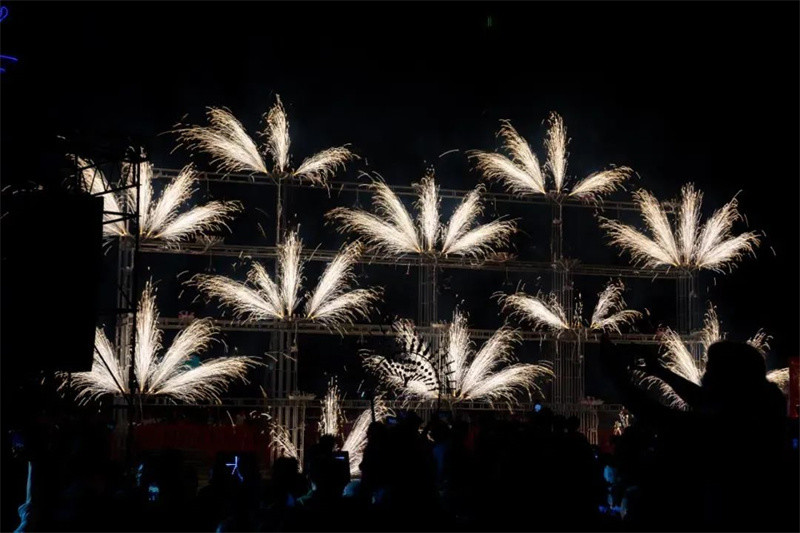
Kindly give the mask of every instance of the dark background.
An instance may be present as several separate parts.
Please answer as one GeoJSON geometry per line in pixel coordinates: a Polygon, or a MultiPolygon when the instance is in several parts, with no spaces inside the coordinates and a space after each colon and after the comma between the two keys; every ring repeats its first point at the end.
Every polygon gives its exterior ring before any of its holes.
{"type": "MultiPolygon", "coordinates": [[[[480,182],[463,155],[469,149],[495,150],[498,120],[508,118],[541,155],[545,119],[551,109],[563,115],[571,138],[569,174],[580,178],[611,163],[632,166],[639,175],[628,188],[646,187],[662,198],[677,197],[682,184],[691,181],[705,192],[704,216],[737,195],[750,227],[767,233],[755,260],[747,257],[731,275],[704,275],[702,300],[714,301],[729,337],[743,341],[761,327],[774,336],[768,366],[777,367],[798,353],[798,4],[794,2],[454,3],[225,3],[198,2],[80,3],[8,2],[9,17],[2,22],[2,51],[20,59],[2,74],[2,184],[59,183],[64,138],[134,139],[147,147],[155,166],[178,168],[191,160],[208,169],[207,162],[175,147],[175,134],[166,134],[177,122],[204,123],[205,106],[228,106],[253,134],[263,126],[259,119],[280,93],[290,117],[293,163],[321,149],[349,142],[362,159],[344,177],[357,180],[358,169],[377,170],[392,184],[408,184],[419,179],[427,165],[434,165],[442,185],[467,189],[480,182]]],[[[454,303],[464,300],[475,327],[498,327],[497,304],[487,298],[496,290],[510,290],[523,281],[531,291],[550,283],[537,277],[453,271],[444,273],[440,317],[447,318],[454,303]]],[[[190,307],[200,315],[218,312],[193,301],[195,294],[181,288],[174,274],[183,271],[231,271],[232,259],[144,256],[141,275],[159,280],[159,301],[164,317],[190,307]]],[[[356,338],[301,338],[301,387],[321,395],[325,373],[355,372],[352,384],[339,382],[352,396],[359,379],[356,338]]],[[[226,185],[204,188],[195,198],[241,198],[247,207],[226,242],[272,244],[273,189],[226,185]]],[[[367,197],[325,195],[293,190],[289,210],[308,247],[336,248],[344,239],[322,221],[322,215],[335,205],[367,204],[367,197]]],[[[590,210],[574,209],[567,212],[565,253],[589,263],[628,264],[604,243],[590,210]]],[[[389,267],[365,268],[361,284],[387,284],[387,299],[377,320],[416,316],[416,273],[389,267]]],[[[524,216],[523,233],[513,243],[521,258],[545,259],[550,219],[545,207],[502,204],[488,208],[487,215],[524,216]]],[[[632,307],[652,312],[645,328],[674,324],[674,282],[630,281],[626,298],[632,307]]],[[[227,345],[249,355],[266,352],[265,335],[226,335],[227,345]]],[[[589,311],[605,280],[579,278],[575,283],[589,311]]],[[[46,246],[48,239],[67,239],[53,219],[54,234],[43,235],[35,246],[46,246]]],[[[4,353],[3,372],[13,372],[17,354],[4,353]]],[[[589,367],[589,393],[604,391],[589,367]]],[[[536,359],[539,346],[525,346],[520,358],[536,359]]],[[[307,271],[312,284],[321,265],[312,264],[307,271]]],[[[444,202],[445,217],[454,205],[444,202]]]]}

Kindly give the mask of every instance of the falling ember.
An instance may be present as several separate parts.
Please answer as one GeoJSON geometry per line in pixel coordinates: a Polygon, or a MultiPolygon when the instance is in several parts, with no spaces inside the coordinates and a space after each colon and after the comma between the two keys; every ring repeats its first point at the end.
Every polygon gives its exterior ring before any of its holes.
{"type": "Polygon", "coordinates": [[[127,355],[121,357],[100,328],[96,330],[94,362],[91,371],[72,374],[72,383],[79,389],[78,400],[93,399],[106,394],[125,395],[132,393],[151,396],[164,396],[184,401],[216,401],[231,381],[245,378],[248,368],[257,364],[256,360],[246,357],[225,357],[208,360],[191,369],[186,363],[196,354],[205,351],[213,340],[216,330],[209,319],[194,320],[184,329],[180,331],[164,354],[159,356],[161,349],[161,331],[157,329],[158,314],[153,287],[149,282],[145,288],[139,304],[136,327],[138,339],[132,362],[127,355]],[[138,387],[132,391],[128,380],[129,369],[132,364],[138,387]]]}

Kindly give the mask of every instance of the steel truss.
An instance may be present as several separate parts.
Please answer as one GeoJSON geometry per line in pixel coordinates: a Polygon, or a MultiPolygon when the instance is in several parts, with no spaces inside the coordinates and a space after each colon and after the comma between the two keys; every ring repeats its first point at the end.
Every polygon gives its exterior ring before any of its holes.
{"type": "MultiPolygon", "coordinates": [[[[563,257],[563,206],[596,210],[639,211],[636,203],[627,201],[605,201],[597,205],[560,195],[532,195],[521,197],[507,193],[486,191],[482,197],[491,202],[542,205],[550,205],[552,210],[551,253],[550,261],[527,261],[498,259],[476,260],[448,257],[419,256],[389,257],[366,253],[360,259],[359,263],[417,267],[419,274],[418,331],[429,339],[439,339],[441,331],[437,323],[437,270],[444,269],[486,270],[526,273],[551,273],[552,288],[571,322],[573,316],[573,277],[580,276],[675,279],[678,290],[677,318],[684,342],[694,347],[701,342],[698,334],[691,333],[695,323],[691,297],[697,291],[685,289],[687,274],[673,269],[657,269],[623,266],[589,265],[563,257]]],[[[352,324],[333,332],[320,324],[301,321],[292,322],[268,321],[250,322],[216,319],[215,324],[224,331],[257,332],[271,333],[270,349],[278,355],[270,380],[273,398],[223,400],[225,406],[257,406],[270,409],[277,420],[286,425],[298,450],[303,450],[305,418],[309,400],[290,399],[297,390],[297,334],[332,334],[364,336],[394,336],[392,326],[377,324],[352,324]]],[[[583,330],[561,333],[522,331],[523,340],[549,343],[556,374],[551,397],[553,410],[562,414],[579,416],[582,429],[593,444],[597,442],[598,412],[618,413],[621,406],[584,404],[584,368],[583,345],[600,342],[601,335],[583,330]]],[[[138,246],[141,252],[261,259],[277,259],[277,246],[252,246],[197,242],[166,246],[161,242],[145,241],[138,246]]],[[[284,227],[288,188],[314,187],[308,183],[285,175],[279,176],[199,171],[196,176],[206,182],[241,184],[277,187],[277,239],[284,227]]],[[[611,341],[622,344],[661,344],[657,335],[629,333],[610,336],[611,341]]],[[[334,180],[327,189],[328,194],[369,192],[364,182],[334,180]]],[[[454,407],[460,410],[505,410],[511,407],[478,402],[460,402],[454,407]]],[[[336,256],[337,250],[303,251],[306,260],[329,262],[336,256]]],[[[162,317],[158,324],[165,329],[180,329],[190,324],[186,320],[162,317]]],[[[438,191],[442,198],[461,200],[470,191],[443,188],[438,191]]],[[[155,167],[154,178],[175,179],[180,170],[155,167]]],[[[411,186],[390,186],[400,196],[416,196],[416,190],[411,186]]],[[[473,339],[488,339],[495,331],[484,329],[470,329],[473,339]]],[[[344,409],[368,408],[368,401],[346,400],[344,409]]],[[[428,413],[434,406],[399,401],[395,407],[417,407],[428,413]]],[[[673,203],[663,203],[666,212],[675,212],[673,203]]],[[[513,409],[530,410],[534,406],[524,403],[513,409]]]]}
{"type": "MultiPolygon", "coordinates": [[[[211,319],[216,327],[222,331],[237,332],[262,332],[266,333],[285,332],[295,335],[304,334],[334,335],[368,337],[395,337],[396,333],[390,324],[357,324],[345,325],[334,331],[319,323],[307,321],[298,321],[294,322],[273,320],[255,321],[247,321],[227,319],[211,319]]],[[[520,330],[520,334],[522,341],[557,342],[569,344],[596,344],[602,341],[603,334],[584,330],[555,333],[547,331],[520,330]]],[[[657,334],[630,333],[618,334],[608,334],[609,340],[618,344],[639,344],[660,345],[660,340],[657,334]]],[[[159,327],[166,330],[179,330],[188,327],[192,320],[170,317],[159,317],[159,327]]],[[[423,335],[437,336],[441,334],[441,325],[415,326],[416,330],[423,335]]],[[[485,340],[490,338],[496,330],[469,328],[471,338],[485,340]]],[[[702,344],[701,335],[697,333],[680,335],[684,343],[691,344],[702,344]]]]}
{"type": "MultiPolygon", "coordinates": [[[[286,175],[279,178],[255,173],[225,173],[209,171],[197,171],[196,175],[200,181],[223,183],[269,186],[287,185],[296,188],[322,188],[306,181],[286,175]]],[[[634,202],[624,201],[604,200],[596,204],[565,196],[561,201],[564,205],[599,210],[640,211],[634,202]]],[[[536,194],[523,196],[502,192],[484,191],[481,197],[492,202],[548,205],[552,202],[548,197],[536,194]]],[[[367,183],[332,179],[327,189],[330,193],[353,192],[359,193],[368,192],[367,183]]],[[[443,198],[461,200],[472,191],[459,189],[439,188],[439,196],[443,198]]],[[[153,168],[153,178],[172,179],[179,175],[180,169],[159,168],[153,168]]],[[[401,196],[417,196],[417,191],[413,186],[391,185],[392,191],[401,196]]],[[[665,210],[670,213],[674,212],[676,206],[671,202],[662,202],[665,210]]]]}

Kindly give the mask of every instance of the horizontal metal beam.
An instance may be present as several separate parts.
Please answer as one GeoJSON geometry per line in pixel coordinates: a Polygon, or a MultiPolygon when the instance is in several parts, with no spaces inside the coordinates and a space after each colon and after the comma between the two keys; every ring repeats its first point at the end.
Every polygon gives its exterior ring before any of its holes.
{"type": "MultiPolygon", "coordinates": [[[[320,399],[310,395],[302,399],[294,398],[288,399],[259,397],[239,398],[222,398],[219,403],[178,403],[167,398],[151,397],[144,397],[141,402],[148,407],[169,407],[234,408],[266,409],[281,407],[318,407],[320,399]]],[[[546,402],[523,402],[511,404],[497,403],[492,403],[481,401],[461,401],[451,404],[456,410],[507,411],[512,410],[518,412],[533,411],[537,404],[550,408],[558,412],[580,412],[584,411],[603,412],[617,414],[623,407],[617,404],[592,404],[588,403],[566,404],[554,404],[546,402]]],[[[399,410],[436,409],[436,401],[410,401],[394,399],[383,399],[382,403],[388,407],[399,410]]],[[[371,402],[367,399],[344,399],[339,403],[344,410],[365,410],[371,408],[371,402]]],[[[115,402],[119,407],[128,406],[124,402],[115,402]]],[[[442,403],[442,410],[451,410],[449,405],[446,409],[442,403]]]]}
{"type": "MultiPolygon", "coordinates": [[[[534,194],[522,196],[503,192],[484,191],[481,197],[487,200],[500,203],[536,204],[547,205],[557,201],[566,206],[593,209],[603,211],[639,211],[638,205],[631,201],[602,200],[597,204],[562,195],[555,197],[534,194]]],[[[202,181],[241,184],[275,186],[277,179],[268,175],[253,173],[224,173],[209,171],[196,171],[197,178],[202,181]]],[[[329,180],[328,190],[335,193],[350,192],[368,193],[367,183],[336,180],[329,180]]],[[[471,190],[440,188],[439,192],[440,198],[462,200],[471,190]]],[[[289,176],[283,176],[282,181],[290,187],[303,188],[322,188],[315,184],[289,176]]],[[[181,170],[157,167],[153,169],[153,178],[170,179],[177,177],[181,170]]],[[[415,187],[404,185],[389,185],[392,191],[401,196],[418,196],[415,187]]],[[[670,202],[663,202],[664,208],[669,212],[673,212],[674,208],[670,202]]]]}
{"type": "MultiPolygon", "coordinates": [[[[212,319],[215,326],[223,331],[238,332],[291,332],[299,334],[311,334],[359,336],[392,337],[397,335],[391,325],[375,324],[355,324],[344,326],[334,331],[319,323],[307,321],[247,321],[224,319],[212,319]]],[[[557,333],[546,331],[534,331],[522,329],[518,331],[522,340],[543,342],[548,341],[594,343],[601,343],[602,334],[585,331],[564,331],[557,333]]],[[[619,344],[646,344],[657,345],[661,344],[657,334],[625,333],[607,335],[612,342],[619,344]]],[[[167,317],[159,317],[159,328],[171,330],[187,328],[193,319],[186,319],[167,317]]],[[[470,328],[469,332],[472,339],[489,339],[497,330],[470,328]]],[[[417,326],[415,330],[424,335],[430,335],[444,331],[444,324],[429,326],[417,326]]],[[[680,336],[686,344],[698,344],[702,342],[699,333],[680,336]]]]}
{"type": "MultiPolygon", "coordinates": [[[[425,264],[434,264],[445,269],[486,270],[508,272],[549,273],[555,269],[553,263],[541,261],[499,260],[482,260],[453,257],[430,257],[409,255],[397,257],[370,253],[364,253],[359,260],[359,264],[377,264],[407,267],[425,264]]],[[[224,244],[182,243],[178,245],[166,245],[157,241],[141,241],[139,251],[147,253],[157,253],[261,259],[273,259],[277,257],[277,248],[273,246],[255,246],[224,244]]],[[[687,275],[680,270],[661,268],[657,269],[584,264],[572,260],[566,268],[573,275],[608,277],[648,278],[653,279],[657,278],[676,279],[687,275]]],[[[303,251],[303,258],[307,260],[329,262],[338,254],[336,250],[308,249],[303,251]]]]}

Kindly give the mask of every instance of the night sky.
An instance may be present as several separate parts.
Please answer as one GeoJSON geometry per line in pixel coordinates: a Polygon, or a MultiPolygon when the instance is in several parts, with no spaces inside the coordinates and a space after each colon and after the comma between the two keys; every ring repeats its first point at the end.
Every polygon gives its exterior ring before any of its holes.
{"type": "MultiPolygon", "coordinates": [[[[677,196],[683,183],[693,182],[705,192],[703,211],[706,216],[737,194],[750,228],[766,232],[756,258],[748,258],[730,275],[703,275],[702,305],[712,300],[731,339],[745,340],[761,327],[774,336],[768,366],[784,366],[786,357],[798,355],[798,2],[491,3],[226,3],[196,2],[82,3],[6,2],[10,14],[2,23],[2,51],[20,59],[2,74],[2,183],[58,183],[62,152],[57,137],[131,138],[146,146],[155,166],[177,168],[191,161],[209,169],[207,162],[175,147],[176,135],[167,132],[178,122],[205,123],[205,106],[228,106],[252,133],[261,127],[260,117],[280,94],[290,116],[293,163],[321,149],[348,143],[363,158],[343,176],[355,181],[360,170],[378,171],[392,184],[411,184],[432,164],[442,185],[467,189],[480,183],[463,154],[468,149],[494,150],[499,119],[509,119],[541,154],[547,114],[555,109],[564,117],[570,136],[570,175],[581,177],[612,164],[631,166],[638,174],[628,188],[644,187],[664,199],[677,196]]],[[[498,326],[497,305],[488,298],[494,290],[541,287],[535,276],[473,274],[445,271],[440,317],[447,318],[453,305],[463,300],[477,327],[498,326]]],[[[337,247],[344,239],[320,220],[327,209],[368,199],[294,190],[289,210],[308,246],[337,247]]],[[[197,197],[245,199],[247,210],[226,242],[272,244],[257,231],[258,224],[272,228],[273,188],[223,186],[204,190],[197,197]]],[[[165,316],[190,306],[193,295],[180,294],[175,272],[231,269],[231,260],[158,256],[146,257],[146,267],[158,283],[165,316]]],[[[604,243],[589,209],[567,211],[565,253],[589,263],[628,264],[604,243]]],[[[320,372],[341,372],[341,361],[331,350],[343,352],[348,365],[357,365],[356,339],[331,337],[300,341],[307,370],[300,387],[317,390],[320,372]]],[[[549,236],[547,207],[498,205],[487,210],[487,215],[523,216],[525,233],[513,242],[520,257],[544,260],[549,236]]],[[[365,271],[361,284],[388,284],[383,316],[416,316],[414,273],[379,266],[365,271]]],[[[626,298],[632,307],[651,310],[650,324],[674,325],[674,283],[631,281],[626,298]]],[[[578,278],[575,284],[589,307],[606,280],[578,278]]],[[[266,338],[246,334],[226,340],[242,352],[257,351],[266,338]]],[[[198,313],[216,314],[216,310],[200,306],[198,313]]],[[[619,192],[613,198],[629,200],[629,192],[619,192]]]]}

